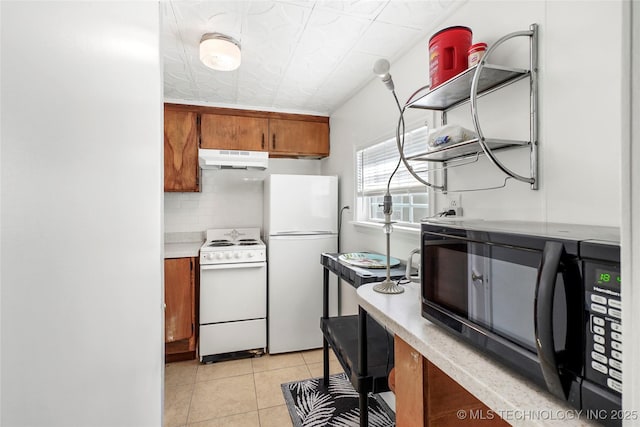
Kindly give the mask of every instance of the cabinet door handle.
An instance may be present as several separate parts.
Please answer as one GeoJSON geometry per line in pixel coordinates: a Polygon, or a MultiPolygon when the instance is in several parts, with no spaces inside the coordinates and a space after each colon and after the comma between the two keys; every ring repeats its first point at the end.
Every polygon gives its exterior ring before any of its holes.
{"type": "Polygon", "coordinates": [[[276,147],[276,137],[275,132],[272,137],[272,149],[275,149],[276,147]]]}
{"type": "Polygon", "coordinates": [[[474,271],[472,270],[471,280],[475,282],[478,281],[482,282],[484,280],[483,275],[479,275],[474,271]]]}
{"type": "Polygon", "coordinates": [[[265,137],[264,133],[262,133],[261,148],[264,149],[265,147],[265,137]]]}
{"type": "Polygon", "coordinates": [[[201,148],[202,135],[201,128],[202,127],[201,122],[201,115],[199,114],[197,114],[196,119],[196,123],[197,141],[198,147],[201,148]]]}

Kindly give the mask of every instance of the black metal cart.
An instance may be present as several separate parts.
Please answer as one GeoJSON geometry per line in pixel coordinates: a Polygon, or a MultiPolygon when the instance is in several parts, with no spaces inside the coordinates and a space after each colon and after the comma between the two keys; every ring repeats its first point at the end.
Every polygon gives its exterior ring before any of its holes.
{"type": "MultiPolygon", "coordinates": [[[[364,427],[368,425],[368,392],[378,393],[389,391],[388,375],[394,364],[394,355],[393,336],[367,314],[360,306],[358,315],[329,317],[329,272],[333,273],[355,288],[370,283],[383,281],[386,277],[386,269],[368,269],[358,267],[339,261],[337,253],[325,253],[320,256],[323,267],[323,313],[320,324],[323,335],[323,382],[327,387],[329,374],[329,347],[331,347],[354,388],[359,394],[360,426],[364,427]]],[[[405,277],[405,266],[402,264],[391,269],[391,277],[397,280],[405,277]]]]}

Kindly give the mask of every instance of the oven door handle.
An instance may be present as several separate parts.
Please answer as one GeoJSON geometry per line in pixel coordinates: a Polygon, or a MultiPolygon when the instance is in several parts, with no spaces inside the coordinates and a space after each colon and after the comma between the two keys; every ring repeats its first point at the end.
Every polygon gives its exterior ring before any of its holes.
{"type": "Polygon", "coordinates": [[[565,249],[560,242],[546,242],[543,250],[541,266],[538,274],[536,286],[534,315],[536,347],[541,370],[548,389],[554,395],[566,401],[567,397],[559,372],[554,343],[553,316],[553,306],[557,275],[560,267],[560,263],[565,249]]]}
{"type": "Polygon", "coordinates": [[[200,265],[200,269],[203,271],[212,270],[233,269],[248,268],[257,268],[266,267],[266,262],[259,262],[255,263],[236,263],[209,265],[200,265]]]}

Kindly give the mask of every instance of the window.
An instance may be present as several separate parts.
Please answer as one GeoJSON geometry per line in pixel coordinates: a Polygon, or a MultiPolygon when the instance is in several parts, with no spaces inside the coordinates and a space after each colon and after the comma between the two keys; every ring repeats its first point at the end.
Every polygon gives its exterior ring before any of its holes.
{"type": "MultiPolygon", "coordinates": [[[[357,151],[356,156],[357,204],[358,207],[357,219],[361,221],[384,221],[384,215],[381,207],[386,190],[388,181],[400,158],[395,137],[357,151]]],[[[392,220],[401,223],[419,223],[421,219],[429,215],[430,193],[427,186],[420,184],[408,171],[402,163],[391,181],[390,190],[392,195],[393,207],[392,220]]],[[[427,131],[426,126],[405,133],[404,154],[409,156],[426,151],[427,131]]],[[[424,172],[426,168],[415,168],[424,172]]]]}

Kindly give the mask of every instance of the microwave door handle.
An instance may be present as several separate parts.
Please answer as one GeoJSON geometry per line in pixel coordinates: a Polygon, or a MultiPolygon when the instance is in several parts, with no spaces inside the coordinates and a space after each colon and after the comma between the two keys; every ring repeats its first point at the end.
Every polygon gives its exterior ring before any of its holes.
{"type": "Polygon", "coordinates": [[[538,357],[545,382],[549,391],[556,396],[566,401],[567,396],[560,377],[555,353],[553,325],[553,303],[555,291],[557,273],[558,273],[563,252],[563,245],[558,242],[547,242],[543,250],[541,266],[537,277],[534,312],[535,336],[538,357]]]}

